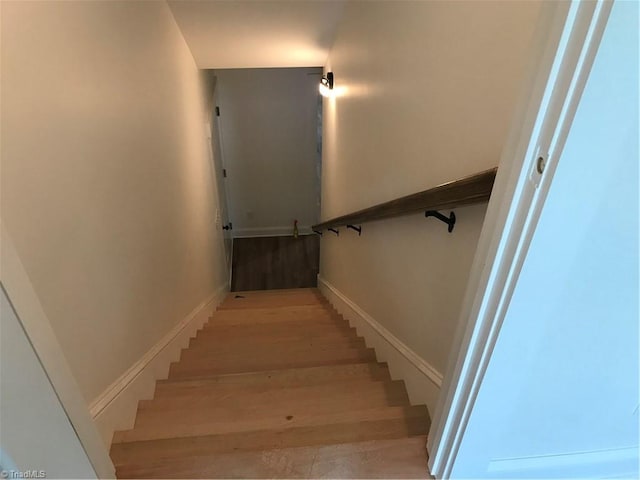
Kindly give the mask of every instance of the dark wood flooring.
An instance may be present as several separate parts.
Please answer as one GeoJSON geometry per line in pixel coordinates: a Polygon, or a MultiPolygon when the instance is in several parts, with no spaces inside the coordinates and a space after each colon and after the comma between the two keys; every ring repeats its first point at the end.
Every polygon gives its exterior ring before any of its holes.
{"type": "Polygon", "coordinates": [[[232,277],[231,291],[271,290],[276,289],[309,288],[317,286],[317,275],[319,271],[319,256],[320,240],[317,235],[302,235],[297,238],[290,236],[243,238],[235,238],[233,244],[232,277]]]}

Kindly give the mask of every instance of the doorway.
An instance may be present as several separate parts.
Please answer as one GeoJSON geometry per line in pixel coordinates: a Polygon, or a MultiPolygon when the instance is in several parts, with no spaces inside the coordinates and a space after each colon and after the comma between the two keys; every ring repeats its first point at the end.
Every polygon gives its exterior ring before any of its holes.
{"type": "Polygon", "coordinates": [[[233,238],[232,259],[232,290],[315,287],[319,263],[319,240],[310,227],[318,222],[320,209],[321,141],[321,115],[318,88],[322,68],[311,68],[239,69],[216,70],[216,122],[219,140],[218,153],[224,165],[219,177],[223,183],[228,211],[229,234],[233,238]]]}

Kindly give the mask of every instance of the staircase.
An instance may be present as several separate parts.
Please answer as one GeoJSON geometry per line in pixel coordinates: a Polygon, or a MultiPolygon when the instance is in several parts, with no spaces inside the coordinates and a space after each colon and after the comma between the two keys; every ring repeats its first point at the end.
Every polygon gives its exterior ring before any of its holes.
{"type": "Polygon", "coordinates": [[[403,382],[391,380],[386,364],[377,363],[374,352],[325,301],[315,289],[299,289],[232,293],[182,352],[180,361],[171,365],[168,379],[157,382],[154,399],[139,402],[134,429],[115,432],[111,452],[118,478],[428,478],[425,445],[430,420],[425,406],[410,406],[403,382]]]}

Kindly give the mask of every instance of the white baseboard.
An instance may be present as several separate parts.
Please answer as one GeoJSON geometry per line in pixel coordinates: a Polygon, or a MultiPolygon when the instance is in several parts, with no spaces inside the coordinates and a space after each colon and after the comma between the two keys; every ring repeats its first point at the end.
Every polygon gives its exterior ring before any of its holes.
{"type": "Polygon", "coordinates": [[[318,275],[318,287],[321,292],[340,314],[342,314],[364,339],[368,347],[374,347],[378,361],[387,362],[392,378],[404,380],[410,401],[413,405],[426,404],[432,415],[435,410],[442,383],[442,374],[423,359],[399,339],[326,280],[318,275]]]}
{"type": "Polygon", "coordinates": [[[111,446],[113,431],[129,429],[133,427],[139,400],[153,398],[156,380],[167,377],[170,364],[179,359],[181,350],[187,346],[190,339],[195,333],[208,319],[224,298],[229,289],[229,285],[223,285],[177,324],[160,340],[89,405],[89,411],[107,448],[111,446]]]}
{"type": "MultiPolygon", "coordinates": [[[[250,228],[240,228],[233,230],[233,238],[265,237],[278,236],[293,236],[293,226],[282,226],[280,227],[272,227],[250,228]]],[[[299,226],[298,229],[300,235],[309,235],[313,233],[311,226],[299,226]]]]}

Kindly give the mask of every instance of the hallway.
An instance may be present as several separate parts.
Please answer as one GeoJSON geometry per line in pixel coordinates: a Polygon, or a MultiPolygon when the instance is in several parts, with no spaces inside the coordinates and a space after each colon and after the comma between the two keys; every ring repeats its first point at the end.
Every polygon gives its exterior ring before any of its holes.
{"type": "Polygon", "coordinates": [[[403,382],[392,380],[386,364],[376,362],[375,353],[327,303],[315,289],[231,293],[182,353],[179,362],[172,364],[168,380],[157,381],[154,399],[140,401],[134,429],[114,434],[111,454],[119,478],[424,478],[427,472],[425,443],[430,421],[425,405],[411,407],[403,382]]]}
{"type": "Polygon", "coordinates": [[[249,238],[236,238],[233,242],[231,291],[269,290],[303,288],[313,288],[317,286],[317,276],[319,272],[320,237],[315,235],[302,235],[297,238],[293,236],[257,237],[249,238]]]}

